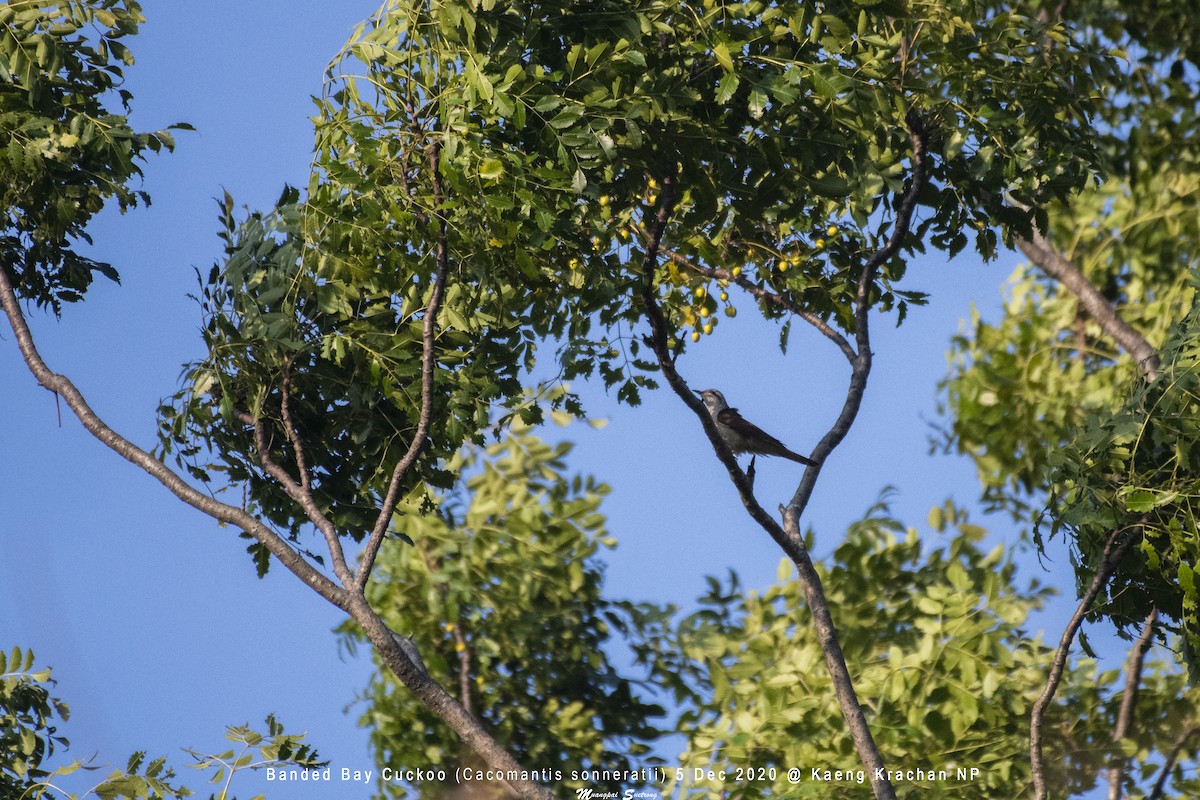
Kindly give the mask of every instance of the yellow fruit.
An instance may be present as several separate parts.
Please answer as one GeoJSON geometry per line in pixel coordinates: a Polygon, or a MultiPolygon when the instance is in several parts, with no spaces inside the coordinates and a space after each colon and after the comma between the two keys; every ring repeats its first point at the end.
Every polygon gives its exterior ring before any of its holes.
{"type": "Polygon", "coordinates": [[[782,260],[777,264],[777,269],[781,272],[786,272],[789,266],[787,260],[782,260]]]}
{"type": "Polygon", "coordinates": [[[814,245],[815,248],[820,249],[824,248],[826,243],[824,238],[819,238],[815,240],[814,245]]]}
{"type": "Polygon", "coordinates": [[[693,342],[698,342],[701,337],[701,333],[698,331],[692,331],[691,338],[693,342]]]}
{"type": "Polygon", "coordinates": [[[455,652],[461,653],[465,651],[466,647],[465,643],[460,641],[455,643],[455,652]]]}
{"type": "Polygon", "coordinates": [[[658,189],[658,183],[655,179],[651,178],[648,181],[648,187],[651,189],[658,189]]]}
{"type": "Polygon", "coordinates": [[[706,334],[710,334],[713,332],[714,326],[712,322],[707,322],[703,327],[703,332],[706,334]]]}
{"type": "Polygon", "coordinates": [[[610,197],[607,195],[602,195],[598,198],[600,206],[605,207],[610,204],[610,197]]]}
{"type": "Polygon", "coordinates": [[[579,268],[580,262],[578,258],[571,258],[568,265],[571,270],[575,270],[579,268]]]}
{"type": "Polygon", "coordinates": [[[788,259],[788,264],[793,267],[798,266],[803,262],[800,257],[794,255],[788,259]]]}
{"type": "Polygon", "coordinates": [[[727,292],[725,291],[721,291],[719,296],[722,301],[727,301],[729,296],[727,292]]]}
{"type": "Polygon", "coordinates": [[[699,310],[700,317],[705,318],[711,315],[711,311],[706,307],[701,307],[699,310]]]}
{"type": "Polygon", "coordinates": [[[703,299],[707,294],[707,290],[705,286],[699,286],[695,289],[694,294],[697,299],[703,299]]]}
{"type": "Polygon", "coordinates": [[[732,306],[727,306],[725,309],[726,316],[731,318],[737,316],[737,309],[732,306]]]}
{"type": "Polygon", "coordinates": [[[732,276],[736,278],[741,274],[742,270],[740,266],[734,266],[730,271],[732,276]]]}
{"type": "Polygon", "coordinates": [[[837,234],[839,230],[838,226],[834,225],[830,225],[826,231],[827,235],[832,237],[837,234]]]}

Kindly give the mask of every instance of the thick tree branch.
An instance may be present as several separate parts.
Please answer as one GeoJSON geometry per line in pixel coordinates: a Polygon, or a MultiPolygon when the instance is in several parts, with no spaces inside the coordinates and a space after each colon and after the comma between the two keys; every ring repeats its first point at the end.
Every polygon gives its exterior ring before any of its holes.
{"type": "Polygon", "coordinates": [[[1044,690],[1035,703],[1031,711],[1030,734],[1030,758],[1035,800],[1045,800],[1048,792],[1045,775],[1045,767],[1042,749],[1043,741],[1042,729],[1045,712],[1058,688],[1068,660],[1071,644],[1087,613],[1107,582],[1117,564],[1136,536],[1128,535],[1133,528],[1125,527],[1114,530],[1107,539],[1100,564],[1095,575],[1061,637],[1044,690]]]}
{"type": "MultiPolygon", "coordinates": [[[[1126,680],[1116,725],[1113,732],[1113,742],[1115,747],[1120,747],[1120,742],[1129,735],[1132,726],[1138,691],[1140,685],[1145,655],[1153,642],[1158,616],[1158,609],[1153,609],[1144,622],[1141,634],[1131,649],[1126,662],[1126,680]]],[[[1121,800],[1121,782],[1128,759],[1116,753],[1108,775],[1109,785],[1108,800],[1121,800]]]]}
{"type": "Polygon", "coordinates": [[[1020,251],[1047,275],[1057,281],[1075,296],[1084,310],[1119,347],[1131,355],[1148,381],[1155,380],[1161,367],[1160,359],[1154,347],[1135,329],[1124,320],[1109,301],[1091,284],[1083,273],[1062,254],[1035,228],[1030,240],[1019,238],[1015,241],[1020,251]]]}
{"type": "Polygon", "coordinates": [[[445,195],[439,168],[440,147],[435,144],[428,147],[427,156],[432,175],[438,229],[435,250],[436,268],[429,299],[425,312],[422,337],[421,402],[418,423],[408,450],[394,468],[377,520],[362,554],[356,584],[360,592],[365,588],[396,506],[403,483],[426,444],[432,420],[433,386],[436,363],[435,351],[436,321],[444,293],[448,272],[448,235],[447,222],[439,207],[445,195]]]}
{"type": "Polygon", "coordinates": [[[497,780],[508,785],[522,797],[537,800],[554,800],[554,794],[540,784],[530,779],[533,775],[519,764],[482,726],[467,710],[403,653],[390,630],[360,595],[355,595],[351,612],[387,665],[401,681],[420,701],[459,735],[463,742],[482,758],[492,770],[498,771],[497,780]]]}
{"type": "Polygon", "coordinates": [[[243,410],[234,413],[240,421],[254,430],[255,446],[258,452],[260,463],[266,472],[280,484],[288,494],[304,511],[307,517],[322,534],[325,539],[331,556],[334,573],[343,586],[350,587],[354,579],[346,562],[338,533],[331,522],[319,509],[310,491],[298,483],[276,462],[270,456],[270,440],[262,420],[256,419],[243,410]]]}
{"type": "Polygon", "coordinates": [[[292,549],[285,540],[245,510],[218,501],[192,487],[166,465],[110,428],[90,407],[80,391],[66,376],[54,373],[45,363],[38,352],[11,283],[4,269],[0,266],[0,302],[16,337],[20,351],[28,368],[42,386],[64,399],[86,430],[109,448],[153,477],[184,502],[220,522],[234,525],[249,534],[306,584],[332,604],[344,610],[349,607],[348,594],[292,549]]]}

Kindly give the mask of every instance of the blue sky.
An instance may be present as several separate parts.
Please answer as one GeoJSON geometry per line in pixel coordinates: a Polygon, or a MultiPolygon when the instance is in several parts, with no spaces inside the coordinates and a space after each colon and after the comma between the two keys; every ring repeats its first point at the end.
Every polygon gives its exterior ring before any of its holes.
{"type": "MultiPolygon", "coordinates": [[[[59,680],[55,692],[71,706],[71,756],[118,766],[136,749],[186,764],[179,747],[219,751],[225,724],[259,723],[272,710],[293,731],[305,731],[334,768],[373,769],[364,733],[344,710],[367,681],[369,662],[340,655],[331,631],[342,615],[280,568],[260,582],[234,530],[218,527],[92,439],[53,397],[34,383],[7,331],[0,338],[0,412],[0,502],[5,510],[0,536],[0,647],[28,646],[59,680]]],[[[98,258],[114,263],[124,277],[121,287],[100,279],[84,303],[66,309],[61,321],[34,313],[30,323],[49,366],[70,376],[111,426],[145,447],[154,443],[155,407],[176,388],[181,363],[202,355],[193,267],[206,270],[220,252],[214,198],[227,189],[238,203],[261,209],[273,203],[285,182],[305,186],[312,142],[310,96],[319,93],[324,66],[375,3],[273,1],[184,3],[146,0],[144,32],[129,43],[138,63],[127,72],[136,128],[147,129],[188,121],[198,132],[179,134],[176,154],[153,158],[144,168],[153,206],[123,215],[106,211],[92,229],[98,258]]],[[[640,409],[624,408],[595,388],[583,387],[593,414],[610,419],[603,431],[577,425],[560,434],[578,442],[572,465],[613,485],[604,509],[621,546],[609,557],[608,594],[685,605],[704,590],[703,576],[737,569],[750,587],[773,582],[781,553],[747,518],[697,423],[669,392],[652,393],[640,409]]],[[[897,515],[922,529],[929,509],[951,496],[967,504],[978,492],[969,461],[928,454],[929,422],[936,418],[936,381],[946,372],[945,346],[974,302],[993,319],[998,312],[999,288],[1018,260],[1011,254],[986,267],[967,257],[948,263],[937,255],[912,265],[907,287],[931,292],[933,301],[897,330],[892,316],[875,320],[875,369],[857,425],[823,471],[805,522],[817,530],[816,558],[828,556],[843,529],[892,485],[897,515]]],[[[678,363],[691,386],[720,388],[743,413],[802,453],[813,446],[838,413],[848,377],[846,361],[822,336],[796,325],[786,358],[777,349],[777,330],[743,312],[678,363]]],[[[789,498],[800,476],[799,466],[776,459],[760,463],[757,491],[768,510],[789,498]]],[[[278,794],[249,777],[234,784],[236,794],[312,799],[368,795],[336,784],[299,786],[278,794]]],[[[1072,595],[1069,563],[1060,555],[1045,579],[1072,595]]],[[[1056,641],[1070,604],[1064,598],[1047,618],[1047,639],[1056,641]]],[[[1014,542],[1017,534],[1000,520],[989,521],[1001,541],[1014,542]]],[[[200,794],[208,790],[189,769],[182,777],[200,794]]]]}

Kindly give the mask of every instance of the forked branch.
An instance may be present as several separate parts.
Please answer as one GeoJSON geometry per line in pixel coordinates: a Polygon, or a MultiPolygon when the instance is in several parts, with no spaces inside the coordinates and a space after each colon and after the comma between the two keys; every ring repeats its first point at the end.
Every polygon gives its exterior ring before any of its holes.
{"type": "Polygon", "coordinates": [[[643,265],[642,303],[651,328],[650,342],[667,383],[697,416],[718,457],[727,470],[749,515],[772,537],[795,564],[842,711],[858,753],[870,775],[874,795],[882,800],[895,800],[895,790],[885,776],[883,760],[875,744],[853,686],[821,582],[805,546],[798,521],[814,485],[822,461],[845,436],[857,415],[871,365],[869,326],[870,296],[879,268],[898,252],[909,232],[918,195],[926,179],[925,158],[928,133],[920,117],[912,112],[907,120],[913,149],[910,185],[898,204],[894,229],[887,242],[867,259],[860,275],[855,298],[855,350],[843,336],[783,298],[725,270],[695,264],[677,254],[667,253],[676,263],[702,274],[736,283],[760,298],[792,310],[815,326],[845,354],[852,365],[851,381],[842,413],[812,455],[818,464],[807,468],[795,497],[784,511],[782,528],[757,502],[748,479],[721,438],[709,413],[677,372],[669,350],[667,324],[658,303],[654,277],[660,245],[678,193],[673,175],[664,177],[661,202],[653,226],[645,230],[646,254],[643,265]]]}
{"type": "Polygon", "coordinates": [[[281,564],[333,605],[348,611],[349,602],[347,593],[309,563],[280,536],[245,510],[216,500],[191,486],[166,465],[110,428],[92,409],[76,386],[66,376],[54,373],[46,364],[38,352],[11,283],[4,269],[0,267],[0,302],[17,340],[20,351],[27,366],[40,385],[64,399],[86,430],[112,450],[153,477],[184,502],[220,522],[234,525],[249,534],[279,560],[281,564]]]}
{"type": "Polygon", "coordinates": [[[374,527],[363,551],[355,583],[359,592],[364,590],[398,501],[404,481],[426,445],[432,420],[433,386],[436,363],[436,319],[441,306],[447,279],[449,255],[447,222],[440,208],[444,195],[444,189],[439,170],[439,146],[433,143],[427,150],[427,158],[432,175],[437,232],[435,248],[436,267],[428,303],[424,314],[422,335],[421,398],[418,423],[407,451],[394,468],[374,527]]]}

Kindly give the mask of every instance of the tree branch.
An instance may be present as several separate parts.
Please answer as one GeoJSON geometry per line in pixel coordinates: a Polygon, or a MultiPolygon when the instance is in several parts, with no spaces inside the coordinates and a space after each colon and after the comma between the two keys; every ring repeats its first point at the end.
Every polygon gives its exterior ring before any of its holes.
{"type": "Polygon", "coordinates": [[[1088,611],[1108,580],[1113,570],[1135,537],[1126,535],[1134,526],[1116,529],[1110,534],[1106,542],[1101,562],[1095,575],[1061,637],[1045,687],[1032,709],[1030,727],[1030,748],[1031,772],[1036,800],[1045,800],[1048,792],[1045,776],[1045,768],[1042,750],[1043,739],[1042,728],[1045,713],[1062,679],[1072,642],[1088,611]]]}
{"type": "Polygon", "coordinates": [[[1082,308],[1119,347],[1131,355],[1148,381],[1154,381],[1162,365],[1155,349],[1144,336],[1125,321],[1110,302],[1091,284],[1083,273],[1052,245],[1035,226],[1031,240],[1017,238],[1016,243],[1021,252],[1047,275],[1057,281],[1077,298],[1082,308]]]}
{"type": "Polygon", "coordinates": [[[1176,739],[1162,767],[1158,778],[1147,800],[1161,800],[1164,792],[1166,781],[1178,760],[1180,754],[1190,738],[1200,731],[1200,725],[1192,724],[1185,728],[1176,739]]]}
{"type": "MultiPolygon", "coordinates": [[[[1122,740],[1128,736],[1132,726],[1133,718],[1145,655],[1153,642],[1158,616],[1158,611],[1155,607],[1146,618],[1140,635],[1129,653],[1126,664],[1126,681],[1116,725],[1113,734],[1114,746],[1119,747],[1122,740]]],[[[1128,759],[1116,752],[1108,775],[1109,783],[1108,800],[1121,800],[1121,780],[1128,759]]]]}
{"type": "MultiPolygon", "coordinates": [[[[870,292],[879,267],[898,252],[909,231],[917,197],[925,179],[925,156],[928,134],[922,120],[913,112],[908,119],[910,139],[913,145],[911,185],[899,203],[895,227],[888,241],[867,260],[859,279],[855,304],[857,354],[839,334],[833,339],[854,366],[843,412],[813,454],[818,465],[807,468],[795,496],[783,513],[783,528],[767,514],[753,495],[750,482],[719,435],[709,413],[676,371],[667,344],[667,325],[657,301],[654,276],[661,239],[675,202],[676,188],[673,174],[663,179],[663,193],[654,227],[649,232],[643,268],[642,302],[651,328],[650,342],[668,384],[699,419],[720,461],[726,468],[748,513],[780,546],[796,566],[838,700],[860,758],[870,774],[874,795],[881,800],[895,800],[895,790],[882,773],[883,761],[872,736],[848,670],[821,582],[805,546],[798,520],[810,496],[823,460],[847,434],[857,414],[871,366],[869,328],[870,292]]],[[[711,276],[733,279],[732,273],[711,272],[711,276]]]]}
{"type": "Polygon", "coordinates": [[[445,194],[439,170],[440,148],[436,142],[427,148],[427,156],[432,175],[434,194],[434,209],[439,224],[435,251],[436,267],[430,295],[423,322],[421,382],[421,404],[417,427],[407,452],[394,468],[384,500],[370,537],[363,551],[356,579],[357,588],[362,591],[365,587],[397,503],[402,484],[425,446],[432,419],[433,386],[436,363],[435,354],[436,319],[441,305],[448,274],[448,238],[447,223],[439,208],[445,194]]]}
{"type": "Polygon", "coordinates": [[[806,469],[788,507],[794,510],[797,518],[803,515],[825,459],[838,446],[848,433],[858,414],[872,366],[869,325],[870,293],[879,269],[899,251],[910,230],[918,196],[926,181],[926,155],[929,132],[919,115],[911,110],[906,118],[912,148],[910,185],[898,204],[895,223],[889,239],[868,258],[860,275],[855,298],[855,341],[857,353],[851,361],[852,372],[843,407],[837,419],[809,456],[818,463],[817,467],[806,469]]]}
{"type": "MultiPolygon", "coordinates": [[[[855,351],[842,334],[817,315],[801,307],[790,297],[782,293],[774,292],[756,284],[743,274],[735,276],[731,271],[723,268],[707,266],[694,262],[671,248],[660,248],[662,254],[674,263],[691,271],[711,279],[715,279],[738,286],[759,300],[773,304],[794,314],[811,325],[835,344],[852,364],[856,356],[855,351]]],[[[648,240],[649,234],[641,225],[634,228],[644,240],[648,240]]]]}
{"type": "Polygon", "coordinates": [[[40,385],[64,399],[86,430],[109,448],[153,477],[184,502],[220,522],[234,525],[249,534],[306,584],[332,604],[344,610],[349,607],[349,595],[302,557],[281,537],[245,510],[221,502],[195,489],[163,463],[113,430],[92,410],[79,390],[66,376],[54,373],[46,364],[38,352],[7,273],[0,266],[0,302],[16,337],[20,351],[27,366],[40,385]]]}
{"type": "Polygon", "coordinates": [[[527,778],[531,773],[517,762],[483,727],[478,720],[402,652],[393,634],[361,595],[354,595],[351,615],[360,625],[387,665],[401,681],[420,701],[459,735],[463,742],[482,758],[490,768],[504,773],[503,782],[510,786],[522,797],[537,800],[555,800],[554,794],[538,783],[527,778]]]}
{"type": "Polygon", "coordinates": [[[353,584],[353,577],[346,562],[338,533],[331,522],[319,509],[310,491],[298,483],[276,462],[272,459],[269,452],[270,444],[265,427],[261,419],[255,419],[246,411],[235,411],[235,416],[242,422],[254,430],[255,445],[259,455],[259,460],[265,471],[279,483],[293,500],[302,508],[309,519],[321,532],[326,541],[331,556],[334,573],[344,586],[348,588],[353,584]]]}
{"type": "Polygon", "coordinates": [[[296,457],[299,485],[307,492],[311,492],[310,477],[304,453],[303,445],[293,421],[290,410],[290,385],[291,359],[286,362],[281,382],[281,408],[282,422],[287,436],[292,445],[296,457]]]}

